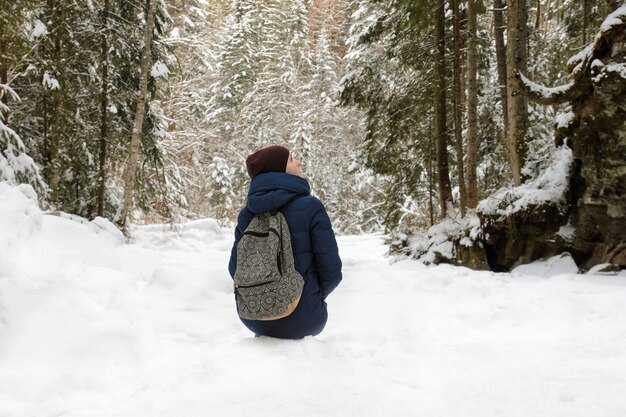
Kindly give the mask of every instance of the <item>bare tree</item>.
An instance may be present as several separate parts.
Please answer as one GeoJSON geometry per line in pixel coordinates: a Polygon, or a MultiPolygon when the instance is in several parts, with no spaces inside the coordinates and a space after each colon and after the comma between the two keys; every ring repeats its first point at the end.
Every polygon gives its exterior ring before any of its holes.
{"type": "Polygon", "coordinates": [[[134,123],[128,157],[123,176],[124,188],[123,208],[117,223],[120,228],[126,233],[128,232],[126,223],[131,208],[136,178],[140,147],[140,143],[143,125],[147,92],[147,84],[149,72],[149,66],[151,58],[151,46],[153,35],[155,17],[157,4],[157,0],[150,0],[144,35],[144,44],[142,49],[141,70],[140,84],[134,123]]]}

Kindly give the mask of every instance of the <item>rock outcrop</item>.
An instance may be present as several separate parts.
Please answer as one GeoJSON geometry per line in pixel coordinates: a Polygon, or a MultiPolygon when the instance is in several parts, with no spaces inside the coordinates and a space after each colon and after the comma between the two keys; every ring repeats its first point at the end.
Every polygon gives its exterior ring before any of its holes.
{"type": "Polygon", "coordinates": [[[568,186],[562,201],[531,204],[504,217],[478,211],[483,231],[483,246],[492,269],[503,270],[518,264],[565,251],[570,252],[579,265],[585,269],[600,263],[612,263],[626,269],[626,6],[622,6],[605,20],[593,42],[567,63],[574,80],[564,87],[547,88],[534,83],[520,75],[530,99],[543,104],[569,103],[567,110],[556,119],[555,140],[558,147],[566,146],[572,149],[573,160],[568,173],[568,186]]]}
{"type": "Polygon", "coordinates": [[[557,149],[553,163],[543,174],[519,187],[504,189],[482,201],[477,210],[478,220],[472,221],[473,227],[444,227],[445,221],[439,226],[433,226],[418,248],[412,247],[408,238],[405,243],[410,252],[427,262],[447,262],[479,269],[506,271],[518,265],[568,251],[582,269],[589,269],[595,265],[609,263],[613,269],[626,269],[626,4],[607,17],[592,43],[568,62],[573,81],[563,87],[547,88],[531,81],[520,74],[520,78],[530,99],[547,105],[568,103],[566,111],[558,115],[555,124],[555,140],[557,149]],[[448,241],[448,246],[441,242],[441,236],[448,241]]]}

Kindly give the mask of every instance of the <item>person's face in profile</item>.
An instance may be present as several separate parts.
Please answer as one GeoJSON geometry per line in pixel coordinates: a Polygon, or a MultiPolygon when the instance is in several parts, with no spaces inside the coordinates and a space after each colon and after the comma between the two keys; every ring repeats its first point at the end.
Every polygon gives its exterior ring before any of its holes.
{"type": "Polygon", "coordinates": [[[294,156],[290,153],[288,160],[287,165],[285,172],[289,174],[296,175],[302,177],[304,177],[304,175],[301,168],[302,164],[303,163],[299,160],[293,157],[294,156]]]}

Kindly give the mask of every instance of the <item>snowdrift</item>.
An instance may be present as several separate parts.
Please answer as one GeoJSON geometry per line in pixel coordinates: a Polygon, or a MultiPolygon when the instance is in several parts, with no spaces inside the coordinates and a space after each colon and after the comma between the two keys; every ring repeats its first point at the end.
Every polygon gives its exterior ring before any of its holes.
{"type": "Polygon", "coordinates": [[[626,353],[626,309],[626,275],[576,275],[568,258],[536,263],[507,275],[444,265],[429,267],[410,259],[391,264],[381,235],[342,236],[337,239],[344,264],[344,281],[328,299],[330,320],[322,335],[294,342],[255,337],[242,326],[236,315],[227,263],[232,243],[231,231],[222,231],[209,219],[177,226],[153,225],[134,229],[135,243],[125,244],[103,219],[92,222],[59,213],[51,215],[40,212],[29,188],[0,186],[0,397],[0,417],[62,416],[67,417],[164,417],[316,415],[345,416],[418,415],[422,417],[529,415],[557,417],[622,417],[624,408],[626,353]]]}

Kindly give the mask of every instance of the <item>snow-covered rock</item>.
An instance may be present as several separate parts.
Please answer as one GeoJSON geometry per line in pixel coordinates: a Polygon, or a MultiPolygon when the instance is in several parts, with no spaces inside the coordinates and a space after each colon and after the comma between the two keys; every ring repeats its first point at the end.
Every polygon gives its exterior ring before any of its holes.
{"type": "Polygon", "coordinates": [[[563,208],[565,201],[565,195],[569,186],[570,171],[573,160],[572,150],[566,146],[556,148],[552,162],[545,171],[538,176],[517,187],[503,188],[480,202],[477,208],[478,212],[484,215],[505,217],[533,206],[540,206],[544,204],[554,204],[563,208]]]}
{"type": "Polygon", "coordinates": [[[564,274],[575,274],[579,273],[579,269],[571,255],[568,253],[564,253],[559,255],[551,257],[545,260],[540,260],[518,266],[511,270],[511,275],[527,275],[543,277],[547,277],[564,274]]]}

